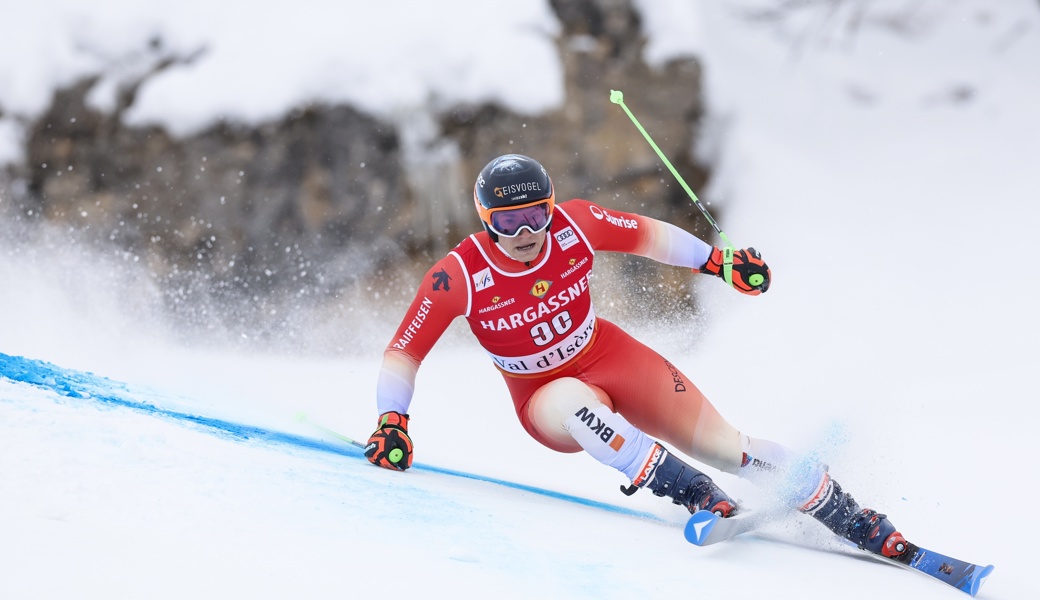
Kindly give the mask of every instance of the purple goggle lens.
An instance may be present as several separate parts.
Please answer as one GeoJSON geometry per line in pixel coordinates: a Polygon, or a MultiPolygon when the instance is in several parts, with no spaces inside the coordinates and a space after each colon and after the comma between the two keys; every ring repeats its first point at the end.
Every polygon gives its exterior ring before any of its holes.
{"type": "Polygon", "coordinates": [[[499,210],[491,213],[491,227],[499,236],[516,237],[525,226],[532,233],[538,233],[545,229],[549,222],[549,206],[547,202],[535,205],[521,208],[506,210],[499,210]]]}

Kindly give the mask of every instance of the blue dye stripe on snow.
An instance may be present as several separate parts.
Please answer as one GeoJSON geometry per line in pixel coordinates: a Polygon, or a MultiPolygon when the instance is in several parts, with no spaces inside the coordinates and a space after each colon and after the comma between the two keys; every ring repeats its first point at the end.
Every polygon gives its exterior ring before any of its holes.
{"type": "MultiPolygon", "coordinates": [[[[72,398],[125,408],[202,427],[218,434],[243,440],[256,441],[287,445],[363,459],[363,452],[354,446],[338,442],[334,443],[278,431],[167,409],[141,401],[126,384],[89,373],[64,368],[42,361],[0,353],[0,376],[15,382],[28,384],[72,398]]],[[[668,522],[656,515],[537,487],[461,471],[416,463],[412,469],[490,483],[564,501],[657,522],[668,522]]]]}

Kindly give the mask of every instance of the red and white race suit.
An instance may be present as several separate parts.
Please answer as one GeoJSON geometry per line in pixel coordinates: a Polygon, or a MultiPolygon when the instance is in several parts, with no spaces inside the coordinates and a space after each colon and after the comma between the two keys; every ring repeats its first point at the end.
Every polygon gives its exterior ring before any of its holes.
{"type": "Polygon", "coordinates": [[[543,249],[536,260],[525,264],[508,257],[483,231],[468,237],[428,271],[405,317],[385,353],[377,391],[378,411],[408,412],[418,367],[451,322],[464,316],[477,340],[503,375],[519,418],[528,433],[545,445],[558,451],[578,451],[580,447],[545,435],[525,409],[535,392],[549,381],[572,376],[591,387],[603,403],[649,435],[662,439],[700,460],[729,471],[737,470],[740,460],[740,434],[724,420],[689,379],[672,364],[610,322],[596,316],[589,289],[596,250],[622,252],[648,257],[672,265],[698,269],[706,263],[713,247],[677,227],[648,217],[608,209],[585,200],[576,199],[557,204],[543,249]]]}

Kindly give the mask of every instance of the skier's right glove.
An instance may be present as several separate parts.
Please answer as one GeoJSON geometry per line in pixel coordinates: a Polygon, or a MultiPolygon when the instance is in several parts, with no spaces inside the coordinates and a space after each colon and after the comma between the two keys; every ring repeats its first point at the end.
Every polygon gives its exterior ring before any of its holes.
{"type": "Polygon", "coordinates": [[[378,422],[378,428],[370,437],[364,451],[366,456],[370,462],[378,466],[395,470],[404,470],[412,466],[413,446],[407,431],[409,415],[391,411],[381,415],[378,422]]]}
{"type": "MultiPolygon", "coordinates": [[[[753,295],[758,295],[767,291],[771,281],[771,273],[769,268],[763,260],[760,253],[753,248],[743,249],[733,251],[733,262],[731,274],[733,287],[744,294],[753,295]]],[[[706,264],[696,271],[724,278],[723,251],[718,248],[714,248],[706,264]]]]}

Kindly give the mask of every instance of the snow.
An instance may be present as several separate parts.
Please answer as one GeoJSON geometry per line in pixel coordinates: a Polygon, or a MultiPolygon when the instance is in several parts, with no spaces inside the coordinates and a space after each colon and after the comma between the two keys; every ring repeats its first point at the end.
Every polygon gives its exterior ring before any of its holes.
{"type": "Polygon", "coordinates": [[[562,101],[562,75],[552,40],[559,27],[547,3],[533,0],[512,1],[508,14],[497,15],[478,0],[453,0],[444,4],[410,0],[380,3],[334,2],[327,0],[298,0],[288,9],[235,1],[189,0],[166,6],[120,0],[106,0],[103,7],[75,0],[44,0],[6,9],[0,44],[0,107],[15,114],[32,115],[48,100],[54,87],[100,71],[112,72],[97,85],[89,100],[97,107],[113,107],[117,85],[143,75],[162,56],[195,61],[174,66],[141,88],[140,96],[124,118],[128,124],[161,123],[177,134],[187,134],[212,123],[215,117],[236,121],[256,122],[280,117],[287,107],[310,102],[350,102],[366,110],[383,113],[411,109],[427,101],[498,100],[518,110],[537,113],[562,101]]]}
{"type": "MultiPolygon", "coordinates": [[[[704,277],[691,280],[706,299],[704,316],[633,329],[693,379],[731,422],[753,435],[823,450],[835,477],[864,503],[884,510],[910,539],[956,557],[997,565],[981,598],[1037,598],[1029,544],[1040,527],[1022,508],[1040,483],[1033,467],[1038,323],[1031,306],[1039,285],[1031,274],[1040,149],[1040,10],[1029,0],[917,2],[935,20],[904,33],[866,25],[853,36],[808,14],[784,23],[749,26],[737,10],[756,3],[642,2],[651,35],[648,60],[697,51],[704,59],[711,125],[704,147],[718,163],[716,178],[701,199],[726,213],[721,225],[735,244],[761,249],[776,279],[766,296],[745,298],[704,277]]],[[[916,598],[956,598],[958,593],[919,575],[807,546],[829,544],[821,528],[799,519],[713,548],[692,548],[681,537],[683,511],[647,494],[620,495],[621,476],[581,455],[556,455],[529,440],[517,424],[499,376],[473,343],[439,344],[419,374],[412,426],[419,463],[469,471],[653,513],[651,521],[425,471],[390,473],[338,454],[231,439],[180,423],[0,379],[0,598],[54,598],[358,596],[398,588],[405,597],[611,597],[675,595],[738,598],[796,598],[826,593],[853,599],[892,594],[916,598]]],[[[171,71],[145,87],[132,119],[190,132],[214,117],[262,119],[303,98],[346,99],[372,109],[395,110],[425,101],[496,97],[533,112],[559,102],[559,72],[549,36],[557,27],[543,2],[515,2],[501,15],[476,2],[347,5],[304,0],[308,20],[243,4],[186,2],[171,10],[111,0],[101,8],[70,2],[23,3],[6,12],[0,42],[0,133],[14,117],[40,110],[52,87],[113,60],[140,69],[144,44],[158,32],[170,49],[209,48],[196,64],[171,71]],[[502,68],[517,55],[538,69],[502,68]],[[66,27],[67,37],[41,33],[43,25],[66,27]]],[[[0,350],[128,382],[165,407],[315,437],[292,417],[299,411],[347,435],[365,437],[372,428],[377,355],[397,324],[384,323],[382,335],[357,340],[358,355],[326,357],[276,355],[170,342],[169,326],[131,266],[42,241],[31,249],[0,237],[0,350]]],[[[762,499],[743,482],[721,473],[717,481],[750,502],[762,499]]],[[[639,115],[639,90],[625,90],[627,104],[639,115]]],[[[896,10],[899,3],[879,2],[874,15],[896,10]]]]}

